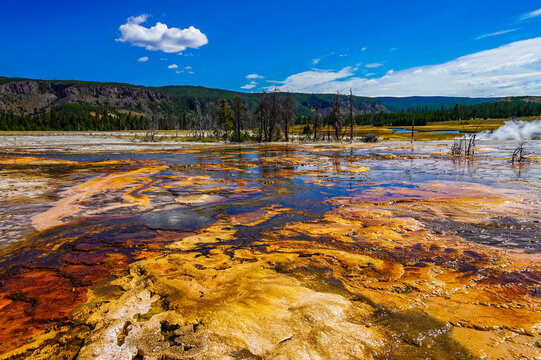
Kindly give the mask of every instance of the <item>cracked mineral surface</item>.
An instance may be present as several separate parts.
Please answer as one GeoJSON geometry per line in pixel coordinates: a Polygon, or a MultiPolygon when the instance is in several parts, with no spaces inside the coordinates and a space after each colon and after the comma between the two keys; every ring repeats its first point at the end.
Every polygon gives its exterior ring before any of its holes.
{"type": "Polygon", "coordinates": [[[36,146],[0,154],[0,359],[509,359],[541,359],[541,195],[541,163],[535,159],[516,167],[504,156],[513,144],[481,144],[475,160],[449,157],[446,142],[427,142],[415,147],[398,142],[381,144],[247,145],[184,146],[175,151],[132,147],[113,152],[81,150],[56,152],[36,146]]]}

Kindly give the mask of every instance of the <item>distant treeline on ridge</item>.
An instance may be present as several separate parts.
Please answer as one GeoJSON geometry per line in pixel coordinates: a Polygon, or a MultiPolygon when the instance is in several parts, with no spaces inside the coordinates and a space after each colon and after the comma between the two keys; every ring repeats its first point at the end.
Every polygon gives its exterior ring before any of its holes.
{"type": "MultiPolygon", "coordinates": [[[[494,118],[499,119],[516,117],[537,116],[541,115],[541,97],[513,97],[480,103],[457,104],[436,109],[432,106],[412,106],[399,111],[391,111],[378,99],[348,95],[286,93],[274,92],[258,94],[252,93],[237,93],[214,89],[180,86],[176,87],[148,88],[123,85],[76,82],[66,82],[2,78],[0,82],[0,131],[104,131],[145,130],[153,133],[159,130],[189,130],[196,138],[207,137],[236,141],[250,138],[262,141],[288,140],[289,128],[294,125],[304,125],[304,133],[317,139],[320,129],[326,129],[327,138],[331,132],[338,140],[345,135],[345,129],[352,125],[393,126],[410,126],[414,119],[417,126],[433,122],[494,118]],[[55,98],[54,102],[43,102],[47,98],[55,98]]],[[[407,103],[410,99],[394,98],[395,102],[407,103]]]]}

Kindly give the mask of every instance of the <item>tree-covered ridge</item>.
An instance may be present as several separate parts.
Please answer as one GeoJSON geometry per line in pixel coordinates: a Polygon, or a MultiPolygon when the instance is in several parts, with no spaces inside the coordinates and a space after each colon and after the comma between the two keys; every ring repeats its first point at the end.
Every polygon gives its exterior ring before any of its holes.
{"type": "Polygon", "coordinates": [[[392,112],[406,111],[412,108],[427,108],[432,111],[439,110],[443,107],[446,108],[453,108],[456,104],[463,105],[472,105],[491,102],[502,98],[480,98],[458,97],[432,96],[411,96],[409,97],[376,97],[392,112]]]}
{"type": "MultiPolygon", "coordinates": [[[[112,112],[122,110],[139,112],[145,114],[156,113],[179,116],[186,112],[195,110],[195,98],[199,101],[202,107],[218,105],[221,97],[231,102],[238,95],[249,112],[255,111],[259,102],[260,93],[245,93],[199,86],[189,86],[183,85],[175,86],[149,87],[129,84],[66,80],[37,80],[18,78],[0,78],[0,110],[12,111],[16,114],[23,115],[29,114],[36,115],[42,110],[55,111],[61,106],[67,103],[78,104],[71,109],[78,111],[76,106],[87,104],[96,107],[105,107],[112,112]]],[[[320,101],[324,113],[329,111],[335,94],[304,94],[296,93],[291,95],[298,116],[309,116],[315,100],[320,101]]],[[[389,112],[378,100],[373,98],[354,96],[355,114],[379,112],[389,112]]]]}
{"type": "Polygon", "coordinates": [[[510,97],[505,99],[497,100],[492,102],[472,105],[462,105],[456,104],[451,108],[447,108],[443,106],[438,110],[432,110],[428,107],[420,108],[410,108],[405,111],[396,112],[384,114],[384,113],[365,115],[356,115],[356,124],[369,124],[377,126],[406,126],[411,125],[414,116],[416,125],[425,125],[429,122],[437,122],[457,120],[484,119],[492,118],[495,119],[503,119],[517,117],[537,116],[541,115],[541,102],[534,102],[531,97],[510,97]]]}
{"type": "MultiPolygon", "coordinates": [[[[47,112],[41,112],[36,115],[17,115],[12,112],[8,112],[0,110],[0,130],[3,131],[103,131],[124,130],[138,130],[146,128],[147,119],[142,116],[133,115],[129,113],[122,114],[122,113],[117,114],[111,113],[105,110],[101,112],[97,110],[92,113],[86,113],[83,115],[78,115],[71,112],[66,113],[60,109],[60,111],[54,110],[47,112]]],[[[161,128],[166,129],[165,118],[161,128]]]]}
{"type": "Polygon", "coordinates": [[[360,125],[409,126],[415,118],[416,126],[438,121],[535,116],[541,115],[541,98],[529,96],[507,98],[480,104],[456,104],[451,107],[444,105],[435,110],[431,105],[413,107],[392,113],[376,99],[336,94],[311,94],[271,92],[267,94],[245,93],[194,86],[170,86],[154,88],[124,84],[72,81],[14,79],[0,78],[0,130],[19,131],[65,130],[74,131],[153,130],[190,130],[196,138],[210,137],[240,141],[250,133],[265,141],[288,139],[289,128],[295,124],[311,125],[305,129],[316,138],[319,127],[333,128],[335,139],[343,137],[343,128],[351,127],[351,122],[360,125]]]}
{"type": "MultiPolygon", "coordinates": [[[[332,95],[324,95],[322,100],[313,94],[309,96],[310,115],[299,115],[294,104],[295,94],[274,92],[259,94],[254,107],[252,103],[246,104],[239,95],[235,95],[232,100],[221,98],[216,106],[213,102],[201,102],[196,97],[194,101],[194,110],[184,111],[178,115],[174,112],[140,113],[136,111],[116,111],[104,106],[100,107],[82,103],[74,104],[68,103],[49,111],[41,111],[36,114],[18,115],[11,111],[0,110],[0,131],[42,131],[55,130],[78,131],[149,130],[190,130],[198,138],[209,136],[218,139],[240,141],[246,137],[247,130],[263,141],[273,141],[288,137],[288,129],[295,124],[310,125],[316,139],[319,127],[326,126],[333,128],[337,139],[343,128],[348,126],[353,110],[353,99],[348,105],[346,96],[332,95]],[[325,114],[320,111],[326,100],[331,97],[330,111],[325,114]]],[[[429,108],[411,108],[406,111],[390,113],[360,114],[354,115],[355,125],[394,126],[410,126],[414,117],[416,125],[425,125],[429,122],[495,118],[509,118],[541,115],[541,101],[534,97],[513,97],[482,104],[468,105],[456,105],[452,108],[442,108],[434,111],[429,108]]]]}

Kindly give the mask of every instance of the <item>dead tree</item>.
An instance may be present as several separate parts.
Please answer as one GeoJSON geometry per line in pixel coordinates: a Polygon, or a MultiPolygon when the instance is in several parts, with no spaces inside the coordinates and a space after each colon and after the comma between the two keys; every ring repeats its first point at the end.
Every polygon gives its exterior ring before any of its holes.
{"type": "Polygon", "coordinates": [[[318,131],[320,116],[319,100],[320,99],[316,100],[315,116],[314,123],[314,141],[317,141],[318,139],[318,131]]]}
{"type": "Polygon", "coordinates": [[[340,101],[339,94],[337,94],[334,99],[330,115],[329,116],[329,121],[332,125],[334,129],[335,135],[335,140],[338,141],[340,140],[340,133],[343,126],[342,119],[341,109],[341,105],[340,101]]]}
{"type": "Polygon", "coordinates": [[[199,100],[196,97],[195,102],[195,109],[191,115],[190,117],[191,123],[191,130],[194,137],[199,140],[203,139],[205,134],[204,133],[204,124],[205,120],[202,114],[201,107],[199,100]]]}
{"type": "Polygon", "coordinates": [[[260,142],[268,141],[269,137],[268,132],[268,124],[270,115],[270,111],[266,93],[262,91],[260,98],[260,102],[256,110],[256,114],[260,129],[260,139],[259,137],[260,142]]]}
{"type": "Polygon", "coordinates": [[[274,92],[273,92],[271,97],[270,114],[268,126],[268,137],[266,141],[275,141],[278,137],[276,133],[276,124],[279,123],[283,112],[282,111],[281,101],[278,88],[275,88],[274,92]]]}
{"type": "Polygon", "coordinates": [[[415,108],[413,108],[412,124],[411,133],[411,144],[413,144],[414,140],[414,136],[415,120],[415,108]]]}
{"type": "Polygon", "coordinates": [[[178,138],[180,126],[180,120],[178,116],[174,115],[172,115],[171,119],[172,123],[172,127],[175,131],[175,138],[178,138]]]}
{"type": "Polygon", "coordinates": [[[468,142],[466,147],[466,141],[464,140],[465,147],[464,156],[474,156],[475,154],[475,139],[477,135],[478,134],[473,134],[470,138],[468,142]]]}
{"type": "Polygon", "coordinates": [[[469,139],[465,136],[459,140],[455,140],[451,147],[449,153],[450,155],[459,156],[472,157],[475,155],[476,139],[476,134],[472,134],[469,139]]]}
{"type": "Polygon", "coordinates": [[[450,149],[449,154],[454,156],[458,156],[462,155],[463,150],[462,143],[462,139],[460,140],[455,140],[450,149]]]}
{"type": "Polygon", "coordinates": [[[153,113],[147,117],[147,132],[145,136],[145,141],[155,142],[156,140],[156,135],[158,131],[159,122],[159,118],[157,114],[153,113]]]}
{"type": "Polygon", "coordinates": [[[350,108],[350,142],[353,142],[354,130],[353,131],[354,127],[353,108],[353,100],[352,89],[350,88],[349,104],[350,108]]]}
{"type": "Polygon", "coordinates": [[[515,161],[522,164],[525,160],[525,154],[524,147],[526,144],[526,143],[523,139],[519,145],[514,151],[512,155],[512,162],[514,165],[515,161]]]}
{"type": "Polygon", "coordinates": [[[284,101],[282,108],[282,118],[283,130],[286,142],[290,141],[289,140],[289,127],[295,123],[295,119],[296,115],[293,101],[290,93],[288,92],[284,101]]]}
{"type": "Polygon", "coordinates": [[[235,132],[235,142],[241,142],[241,130],[242,124],[246,119],[245,113],[246,105],[242,103],[240,96],[236,95],[234,99],[233,106],[233,113],[235,132]]]}

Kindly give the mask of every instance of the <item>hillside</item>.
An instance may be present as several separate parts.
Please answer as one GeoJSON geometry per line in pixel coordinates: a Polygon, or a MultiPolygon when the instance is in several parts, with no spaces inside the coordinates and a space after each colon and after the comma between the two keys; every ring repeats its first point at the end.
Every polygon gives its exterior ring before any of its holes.
{"type": "MultiPolygon", "coordinates": [[[[252,93],[244,93],[218,89],[214,89],[197,86],[178,86],[148,87],[117,83],[106,83],[70,80],[39,80],[16,78],[0,78],[0,110],[10,111],[18,115],[35,115],[40,112],[52,110],[70,115],[85,116],[92,112],[105,110],[114,112],[123,111],[128,111],[140,114],[160,113],[180,115],[195,108],[195,98],[200,101],[203,110],[210,106],[218,104],[221,97],[231,100],[238,94],[248,107],[249,112],[253,112],[259,102],[260,94],[252,93]]],[[[306,94],[296,93],[292,96],[298,116],[312,114],[311,110],[318,101],[323,115],[327,114],[330,110],[335,94],[306,94]]],[[[385,113],[390,111],[378,100],[373,98],[355,96],[353,102],[355,114],[385,113]]],[[[348,103],[347,97],[343,95],[343,106],[348,103]]]]}
{"type": "Polygon", "coordinates": [[[437,96],[433,97],[419,96],[415,96],[411,97],[378,97],[377,99],[381,101],[383,105],[391,111],[405,111],[412,107],[433,110],[441,110],[443,108],[447,109],[455,106],[456,105],[472,105],[490,102],[501,99],[499,98],[479,98],[457,97],[447,97],[437,96]]]}

